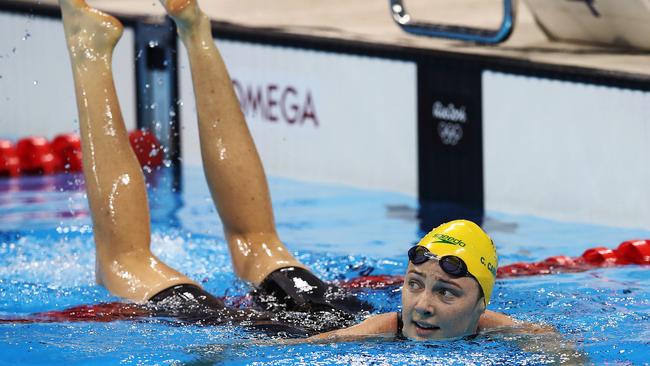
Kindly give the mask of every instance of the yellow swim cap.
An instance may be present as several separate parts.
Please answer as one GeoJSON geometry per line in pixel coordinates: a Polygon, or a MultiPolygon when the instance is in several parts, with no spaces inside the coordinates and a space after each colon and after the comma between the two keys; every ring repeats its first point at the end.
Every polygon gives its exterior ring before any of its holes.
{"type": "Polygon", "coordinates": [[[476,278],[483,291],[486,307],[490,300],[496,276],[498,263],[498,259],[495,246],[490,238],[479,226],[472,222],[465,220],[456,220],[440,225],[422,238],[418,245],[425,247],[432,253],[440,257],[451,255],[459,257],[466,263],[469,273],[476,278]]]}

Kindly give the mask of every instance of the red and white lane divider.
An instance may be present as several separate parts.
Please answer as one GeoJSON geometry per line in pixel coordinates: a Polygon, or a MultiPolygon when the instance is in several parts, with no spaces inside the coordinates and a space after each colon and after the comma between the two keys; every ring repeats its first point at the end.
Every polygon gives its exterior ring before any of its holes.
{"type": "MultiPolygon", "coordinates": [[[[0,177],[16,177],[22,175],[45,175],[68,172],[80,172],[82,168],[81,142],[79,136],[72,134],[60,134],[50,141],[42,137],[29,137],[19,140],[15,145],[9,140],[0,140],[0,177]]],[[[129,133],[129,141],[142,167],[147,166],[153,168],[160,166],[163,161],[163,152],[161,144],[153,134],[145,130],[137,130],[129,133]]]]}
{"type": "Polygon", "coordinates": [[[90,305],[83,305],[77,306],[63,310],[50,311],[32,314],[27,316],[0,318],[0,324],[35,323],[74,322],[108,322],[124,320],[135,320],[144,318],[151,315],[149,311],[145,308],[136,304],[120,302],[113,302],[90,305]]]}
{"type": "Polygon", "coordinates": [[[567,256],[558,256],[550,257],[540,262],[528,263],[515,263],[497,268],[497,277],[501,278],[561,273],[574,272],[581,272],[600,267],[610,267],[634,264],[639,265],[650,265],[650,240],[633,240],[623,242],[615,249],[611,249],[603,247],[599,247],[588,249],[579,257],[572,258],[567,256]]]}

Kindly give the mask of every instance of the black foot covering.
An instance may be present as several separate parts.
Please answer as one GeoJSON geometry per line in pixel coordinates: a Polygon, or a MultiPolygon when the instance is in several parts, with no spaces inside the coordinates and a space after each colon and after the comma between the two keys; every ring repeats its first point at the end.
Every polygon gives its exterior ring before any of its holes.
{"type": "Polygon", "coordinates": [[[365,311],[372,311],[372,306],[368,303],[358,299],[353,295],[335,286],[326,284],[310,272],[302,268],[288,267],[273,271],[260,285],[254,296],[256,303],[267,310],[276,311],[281,309],[290,311],[309,312],[344,312],[350,315],[365,311]]]}
{"type": "Polygon", "coordinates": [[[215,297],[200,287],[192,284],[182,284],[180,285],[172,286],[162,291],[155,295],[149,300],[152,303],[157,304],[174,303],[172,304],[181,303],[184,305],[188,303],[194,303],[203,305],[212,308],[224,308],[225,304],[219,299],[215,297]]]}
{"type": "Polygon", "coordinates": [[[182,322],[199,325],[222,325],[227,324],[236,325],[262,332],[271,336],[290,337],[304,337],[355,324],[352,322],[342,322],[346,319],[334,316],[324,317],[317,313],[308,314],[288,311],[269,312],[252,309],[241,309],[229,308],[219,299],[197,286],[189,284],[185,284],[168,288],[151,298],[147,307],[151,316],[174,318],[182,322]]]}
{"type": "Polygon", "coordinates": [[[250,326],[281,326],[283,324],[275,324],[269,314],[252,309],[240,309],[228,308],[223,301],[217,298],[200,287],[192,284],[184,284],[175,286],[162,291],[150,299],[148,307],[154,316],[175,318],[183,322],[194,324],[212,325],[231,324],[250,326]]]}
{"type": "Polygon", "coordinates": [[[200,287],[192,284],[181,284],[166,289],[152,297],[149,301],[149,308],[153,311],[155,316],[175,317],[187,321],[199,321],[204,318],[209,316],[220,315],[228,319],[228,310],[223,302],[200,287]]]}

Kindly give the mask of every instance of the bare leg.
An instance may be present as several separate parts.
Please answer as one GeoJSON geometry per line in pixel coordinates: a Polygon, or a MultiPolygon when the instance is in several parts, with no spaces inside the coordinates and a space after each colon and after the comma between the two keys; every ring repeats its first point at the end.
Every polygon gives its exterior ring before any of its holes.
{"type": "Polygon", "coordinates": [[[234,267],[238,276],[257,285],[270,273],[277,269],[290,266],[305,268],[287,249],[277,235],[266,177],[256,149],[232,86],[229,75],[212,37],[209,19],[199,8],[195,0],[161,0],[167,11],[177,24],[180,36],[188,52],[197,106],[202,158],[212,196],[223,223],[234,267]]]}
{"type": "Polygon", "coordinates": [[[174,285],[192,283],[193,281],[161,262],[150,252],[150,220],[143,174],[129,143],[114,85],[111,63],[113,50],[124,29],[117,19],[88,7],[84,0],[59,0],[63,16],[64,26],[73,71],[82,141],[83,168],[92,215],[96,250],[96,280],[113,294],[136,301],[144,301],[159,292],[174,285]]]}

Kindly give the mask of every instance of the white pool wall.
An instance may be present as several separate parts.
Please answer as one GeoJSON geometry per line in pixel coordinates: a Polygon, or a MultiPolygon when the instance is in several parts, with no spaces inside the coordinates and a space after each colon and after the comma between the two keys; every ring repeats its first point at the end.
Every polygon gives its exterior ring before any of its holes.
{"type": "MultiPolygon", "coordinates": [[[[0,137],[13,140],[32,135],[52,138],[58,134],[79,131],[73,77],[61,21],[53,18],[32,17],[28,15],[0,12],[0,137]]],[[[128,129],[133,130],[136,125],[136,113],[133,34],[132,29],[126,28],[122,38],[116,48],[113,60],[115,80],[117,92],[128,129]]]]}
{"type": "Polygon", "coordinates": [[[650,93],[639,91],[491,72],[484,72],[483,77],[483,97],[485,200],[487,209],[509,213],[535,215],[547,218],[633,228],[650,228],[650,93]]]}
{"type": "MultiPolygon", "coordinates": [[[[342,184],[358,187],[417,195],[417,105],[416,66],[414,62],[409,62],[278,47],[231,41],[218,41],[218,45],[237,88],[249,126],[267,173],[276,176],[307,181],[342,184]],[[263,106],[254,108],[252,100],[261,100],[263,106]]],[[[184,164],[201,165],[195,105],[187,56],[180,45],[180,94],[182,102],[182,155],[184,164]]]]}

